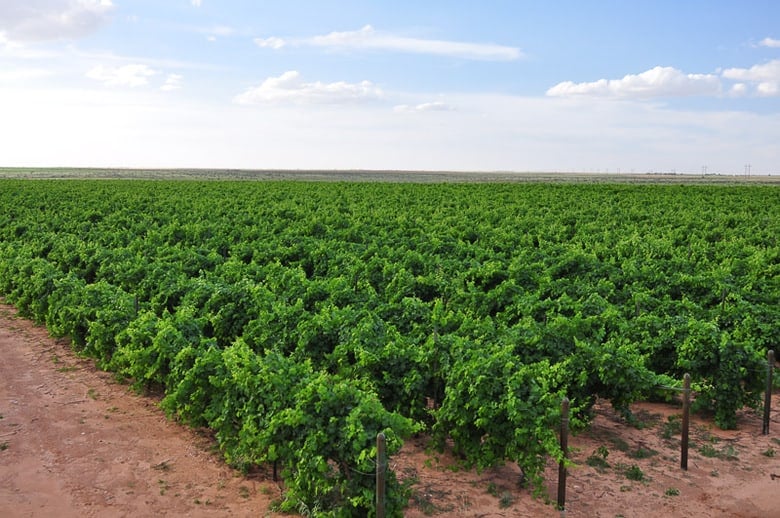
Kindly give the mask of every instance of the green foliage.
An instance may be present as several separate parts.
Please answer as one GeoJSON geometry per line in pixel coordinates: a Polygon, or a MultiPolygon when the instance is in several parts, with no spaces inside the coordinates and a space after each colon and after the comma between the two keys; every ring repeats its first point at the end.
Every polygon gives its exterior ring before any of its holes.
{"type": "Polygon", "coordinates": [[[732,429],[736,427],[736,412],[746,406],[757,408],[760,404],[763,387],[761,372],[765,367],[764,355],[749,344],[736,344],[729,333],[722,332],[716,324],[707,322],[691,321],[688,338],[680,345],[678,356],[678,365],[684,370],[698,373],[698,394],[696,398],[696,407],[714,410],[716,423],[723,429],[732,429]]]}
{"type": "MultiPolygon", "coordinates": [[[[387,442],[387,451],[390,456],[401,448],[402,438],[419,429],[411,421],[384,409],[375,394],[352,382],[324,373],[316,373],[297,394],[295,405],[274,414],[268,424],[268,433],[276,447],[271,454],[279,457],[287,483],[286,503],[281,508],[292,511],[299,502],[327,511],[337,509],[340,516],[365,516],[374,508],[376,440],[378,432],[384,432],[387,442]]],[[[396,478],[390,473],[387,481],[388,515],[401,517],[405,496],[396,478]]]]}
{"type": "Polygon", "coordinates": [[[682,422],[681,415],[677,414],[668,416],[667,421],[663,425],[661,429],[661,437],[664,439],[669,440],[673,437],[681,435],[682,429],[682,422]]]}
{"type": "Polygon", "coordinates": [[[705,457],[713,458],[718,456],[718,451],[712,444],[706,443],[698,448],[700,454],[705,457]]]}
{"type": "Polygon", "coordinates": [[[636,459],[643,459],[651,457],[658,454],[658,451],[640,446],[636,449],[630,452],[629,453],[629,457],[636,459]]]}
{"type": "Polygon", "coordinates": [[[481,469],[498,465],[508,460],[517,462],[529,480],[539,487],[546,457],[562,458],[554,426],[559,422],[562,394],[557,376],[560,371],[545,361],[528,365],[521,363],[515,358],[511,347],[476,348],[462,343],[461,356],[454,361],[446,381],[445,398],[436,414],[435,430],[440,446],[448,436],[453,439],[455,451],[470,465],[474,465],[481,469]]]}
{"type": "Polygon", "coordinates": [[[74,347],[85,354],[96,357],[101,365],[109,364],[117,346],[116,338],[128,325],[135,316],[133,296],[103,280],[88,284],[71,272],[56,281],[49,295],[45,321],[51,333],[56,336],[69,336],[74,347]]]}
{"type": "MultiPolygon", "coordinates": [[[[560,457],[556,436],[562,395],[572,400],[571,427],[585,426],[595,397],[606,398],[629,419],[629,405],[690,372],[694,383],[696,407],[712,410],[719,426],[734,427],[737,410],[760,402],[766,350],[780,342],[780,212],[780,192],[775,187],[510,184],[370,184],[274,182],[2,181],[0,199],[0,292],[26,316],[46,325],[54,336],[69,336],[74,348],[132,380],[137,387],[160,389],[167,413],[195,426],[211,426],[228,461],[243,467],[270,461],[282,467],[288,489],[284,508],[330,515],[370,515],[367,478],[357,473],[370,472],[374,434],[385,430],[395,452],[402,438],[422,422],[441,444],[452,443],[465,462],[480,468],[515,461],[537,485],[546,456],[560,457]]],[[[394,486],[392,509],[398,515],[406,492],[394,486]]],[[[661,433],[677,434],[670,421],[661,433]]]]}
{"type": "Polygon", "coordinates": [[[607,462],[607,458],[609,454],[608,450],[605,445],[600,445],[586,460],[586,465],[593,467],[602,472],[610,467],[609,463],[607,462]]]}
{"type": "Polygon", "coordinates": [[[117,348],[110,364],[110,368],[134,380],[137,387],[144,386],[148,388],[152,386],[165,387],[171,370],[171,366],[180,351],[188,347],[197,347],[204,339],[201,331],[202,319],[196,318],[191,308],[184,307],[171,316],[166,310],[161,318],[151,311],[144,311],[117,335],[117,348]]]}
{"type": "Polygon", "coordinates": [[[627,479],[635,481],[644,481],[646,478],[646,476],[639,466],[634,464],[624,469],[624,474],[627,479]]]}
{"type": "Polygon", "coordinates": [[[576,380],[575,391],[570,391],[570,395],[576,394],[584,399],[600,396],[611,401],[613,406],[628,417],[630,413],[628,408],[629,404],[647,395],[659,380],[658,376],[647,368],[645,357],[634,344],[616,337],[599,344],[575,339],[575,351],[564,363],[571,372],[571,378],[576,380]]]}
{"type": "Polygon", "coordinates": [[[221,400],[223,394],[214,387],[227,376],[222,351],[210,343],[205,343],[200,346],[189,345],[179,350],[170,365],[170,373],[168,377],[166,394],[160,404],[168,415],[174,415],[194,427],[208,426],[214,420],[220,406],[217,402],[221,400]]]}

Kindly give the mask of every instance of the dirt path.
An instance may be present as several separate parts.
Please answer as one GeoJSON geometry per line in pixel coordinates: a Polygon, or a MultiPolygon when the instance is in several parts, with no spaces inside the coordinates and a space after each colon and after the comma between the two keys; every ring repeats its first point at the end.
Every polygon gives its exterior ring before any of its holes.
{"type": "Polygon", "coordinates": [[[264,516],[272,498],[279,498],[279,489],[273,483],[245,478],[224,465],[215,454],[209,452],[212,442],[190,430],[167,420],[151,399],[137,396],[124,385],[115,383],[109,374],[96,371],[91,361],[76,358],[65,343],[52,340],[44,329],[17,318],[12,308],[0,305],[0,498],[0,517],[55,516],[59,518],[102,516],[264,516]]]}
{"type": "MultiPolygon", "coordinates": [[[[91,361],[76,357],[65,342],[52,340],[44,329],[17,317],[14,308],[0,303],[0,517],[46,517],[71,518],[112,516],[276,516],[269,510],[272,500],[280,497],[280,487],[262,475],[248,478],[227,467],[214,452],[211,439],[167,420],[152,399],[138,396],[107,374],[96,370],[91,361]]],[[[565,516],[580,518],[710,517],[779,518],[780,460],[780,421],[774,416],[770,436],[762,436],[759,415],[746,411],[740,418],[738,431],[722,432],[700,417],[693,420],[688,472],[679,469],[679,439],[673,426],[680,409],[671,406],[643,404],[634,409],[647,425],[641,429],[627,426],[605,405],[597,406],[597,417],[589,431],[569,440],[575,465],[569,472],[565,516]]],[[[399,478],[411,480],[413,493],[406,516],[518,517],[557,516],[562,514],[517,485],[519,473],[514,466],[478,473],[454,469],[456,462],[447,454],[427,454],[424,439],[411,440],[391,462],[399,478]]],[[[546,474],[549,496],[556,498],[557,467],[550,462],[546,474]]],[[[773,408],[780,408],[776,395],[773,408]]]]}

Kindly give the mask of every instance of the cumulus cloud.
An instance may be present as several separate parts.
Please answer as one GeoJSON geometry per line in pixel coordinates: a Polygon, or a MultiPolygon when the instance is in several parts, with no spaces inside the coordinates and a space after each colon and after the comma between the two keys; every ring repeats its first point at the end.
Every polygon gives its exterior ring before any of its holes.
{"type": "Polygon", "coordinates": [[[359,83],[338,82],[328,83],[303,81],[299,72],[295,71],[288,71],[277,77],[269,77],[258,86],[249,89],[234,98],[234,102],[241,104],[341,104],[357,103],[382,99],[383,93],[379,88],[369,81],[363,81],[359,83]]]}
{"type": "Polygon", "coordinates": [[[735,83],[731,88],[729,92],[731,96],[738,97],[745,96],[748,92],[748,86],[744,83],[735,83]]]}
{"type": "Polygon", "coordinates": [[[721,87],[719,78],[715,75],[709,74],[686,74],[675,68],[658,66],[639,74],[629,74],[620,79],[602,79],[592,82],[575,83],[570,81],[561,82],[548,90],[546,95],[554,97],[600,97],[635,98],[674,97],[698,95],[711,95],[719,93],[721,87]]]}
{"type": "Polygon", "coordinates": [[[266,38],[255,38],[254,40],[255,44],[262,48],[280,49],[286,45],[286,42],[282,38],[274,37],[270,37],[266,38]]]}
{"type": "Polygon", "coordinates": [[[588,97],[634,99],[644,99],[664,97],[681,97],[699,95],[728,95],[734,97],[753,95],[768,97],[780,96],[780,60],[773,60],[747,68],[732,68],[721,70],[716,74],[686,74],[676,68],[658,66],[639,74],[629,74],[620,79],[600,79],[596,81],[576,83],[571,81],[561,82],[546,91],[548,97],[588,97]],[[724,84],[724,80],[735,81],[730,87],[724,84]]]}
{"type": "Polygon", "coordinates": [[[756,93],[761,96],[776,96],[780,95],[780,60],[773,60],[766,63],[753,66],[749,68],[731,68],[727,69],[722,72],[723,77],[730,79],[749,82],[755,84],[756,93]]]}
{"type": "Polygon", "coordinates": [[[107,23],[114,6],[111,0],[26,0],[17,2],[9,1],[0,1],[0,36],[10,41],[28,42],[79,38],[88,35],[107,23]]]}
{"type": "Polygon", "coordinates": [[[410,105],[406,104],[398,105],[393,108],[394,111],[400,113],[415,113],[420,112],[443,111],[456,111],[455,107],[449,104],[439,101],[435,101],[433,102],[423,103],[415,105],[410,105]]]}
{"type": "Polygon", "coordinates": [[[761,46],[773,48],[780,48],[780,40],[771,38],[770,37],[766,37],[758,44],[761,46]]]}
{"type": "Polygon", "coordinates": [[[780,82],[768,82],[761,82],[756,86],[757,92],[760,96],[773,97],[780,95],[780,82]]]}
{"type": "Polygon", "coordinates": [[[262,47],[268,47],[277,49],[287,45],[320,47],[338,50],[376,50],[435,55],[464,59],[490,61],[510,61],[522,58],[523,54],[518,48],[488,43],[476,43],[408,37],[385,32],[376,31],[371,25],[367,25],[362,28],[354,31],[332,32],[328,34],[301,39],[285,40],[275,37],[255,39],[255,43],[262,47]]]}
{"type": "Polygon", "coordinates": [[[87,77],[101,82],[107,86],[116,86],[137,87],[147,85],[149,77],[158,73],[149,66],[142,64],[129,64],[118,67],[108,67],[100,65],[89,70],[86,75],[87,77]]]}
{"type": "Polygon", "coordinates": [[[773,81],[780,80],[780,60],[773,60],[761,65],[755,65],[750,68],[733,68],[727,69],[722,72],[723,76],[730,79],[753,81],[773,81]]]}

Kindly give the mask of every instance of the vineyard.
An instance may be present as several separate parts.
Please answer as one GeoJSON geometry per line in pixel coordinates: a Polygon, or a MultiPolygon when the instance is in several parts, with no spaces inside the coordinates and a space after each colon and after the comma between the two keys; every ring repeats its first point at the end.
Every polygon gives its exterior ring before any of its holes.
{"type": "MultiPolygon", "coordinates": [[[[74,348],[139,388],[163,393],[162,406],[171,416],[193,426],[211,428],[228,463],[245,468],[268,464],[284,480],[286,491],[281,510],[307,510],[323,516],[362,516],[373,513],[376,435],[383,431],[392,455],[407,437],[424,432],[440,447],[451,446],[467,466],[483,468],[507,462],[517,462],[531,486],[539,488],[546,459],[562,457],[556,436],[562,398],[571,400],[573,429],[587,427],[596,397],[605,398],[630,421],[629,404],[637,400],[667,398],[684,373],[692,374],[696,410],[711,412],[719,427],[735,427],[737,410],[761,403],[767,351],[780,343],[780,189],[770,186],[743,186],[528,183],[518,184],[64,180],[4,180],[0,183],[0,294],[56,336],[69,336],[74,348]]],[[[391,473],[388,479],[388,515],[401,516],[409,492],[391,473]]]]}

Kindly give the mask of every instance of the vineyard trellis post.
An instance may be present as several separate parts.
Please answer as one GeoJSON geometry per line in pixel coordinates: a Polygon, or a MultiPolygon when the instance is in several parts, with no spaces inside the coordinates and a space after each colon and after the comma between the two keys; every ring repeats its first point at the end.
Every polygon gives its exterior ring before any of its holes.
{"type": "Polygon", "coordinates": [[[684,376],[683,385],[683,413],[682,422],[681,445],[681,468],[687,471],[688,467],[688,453],[689,433],[690,411],[691,385],[691,376],[687,372],[684,376]]]}
{"type": "Polygon", "coordinates": [[[565,511],[566,486],[567,470],[566,465],[566,461],[568,454],[568,439],[569,417],[569,399],[564,396],[561,405],[560,440],[560,447],[562,451],[562,458],[559,464],[558,491],[557,502],[558,510],[565,511]]]}
{"type": "Polygon", "coordinates": [[[385,518],[385,487],[387,463],[386,456],[386,442],[384,433],[380,432],[377,436],[377,450],[376,473],[376,518],[385,518]]]}
{"type": "Polygon", "coordinates": [[[769,435],[769,425],[771,406],[771,400],[773,379],[773,374],[775,363],[775,354],[774,350],[769,350],[767,353],[767,371],[763,418],[762,431],[763,435],[769,435]]]}

